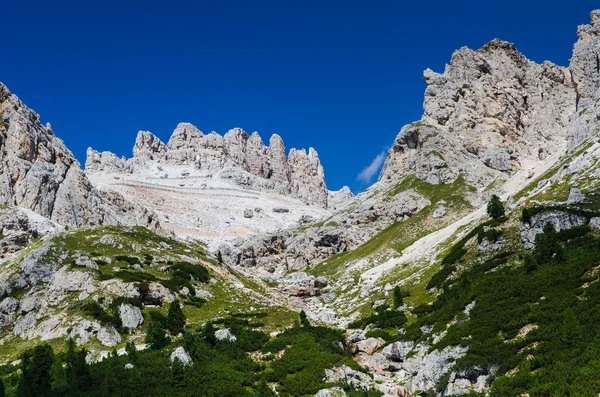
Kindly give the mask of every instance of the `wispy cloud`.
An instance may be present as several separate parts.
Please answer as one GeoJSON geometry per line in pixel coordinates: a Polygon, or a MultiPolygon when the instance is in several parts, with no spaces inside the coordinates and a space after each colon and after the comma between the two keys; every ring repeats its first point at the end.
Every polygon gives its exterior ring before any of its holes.
{"type": "Polygon", "coordinates": [[[383,164],[386,158],[386,153],[387,152],[383,151],[375,157],[371,163],[360,172],[357,176],[357,180],[366,184],[368,184],[372,181],[374,177],[378,172],[383,164]]]}

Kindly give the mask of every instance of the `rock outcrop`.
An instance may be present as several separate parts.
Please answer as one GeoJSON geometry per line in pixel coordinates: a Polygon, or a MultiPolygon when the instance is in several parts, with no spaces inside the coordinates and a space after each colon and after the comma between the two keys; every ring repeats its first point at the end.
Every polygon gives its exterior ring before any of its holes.
{"type": "Polygon", "coordinates": [[[466,48],[456,51],[442,75],[427,69],[424,73],[425,85],[424,114],[421,120],[403,127],[394,142],[380,176],[380,181],[391,182],[408,173],[434,184],[450,183],[462,174],[468,184],[482,188],[498,178],[506,180],[509,173],[543,160],[550,154],[567,147],[571,117],[576,110],[577,92],[570,70],[547,62],[536,64],[517,51],[513,44],[495,39],[476,51],[466,48]]]}
{"type": "Polygon", "coordinates": [[[290,195],[301,200],[305,203],[323,208],[340,208],[354,196],[347,187],[337,192],[329,192],[326,186],[323,167],[316,151],[312,147],[308,151],[291,149],[288,157],[282,138],[277,135],[272,135],[268,147],[264,144],[259,134],[255,132],[250,135],[240,128],[232,129],[222,136],[214,132],[205,134],[190,123],[180,123],[174,131],[169,141],[166,145],[150,132],[139,131],[133,150],[133,158],[127,160],[121,159],[109,152],[100,153],[90,148],[87,153],[86,172],[90,174],[105,173],[130,174],[152,162],[167,165],[192,167],[209,175],[215,175],[223,179],[232,181],[238,185],[290,195]]]}
{"type": "MultiPolygon", "coordinates": [[[[133,211],[123,213],[111,202],[106,200],[90,183],[77,161],[61,140],[55,136],[49,124],[45,126],[41,125],[39,115],[28,108],[0,82],[0,203],[28,209],[61,224],[75,226],[109,224],[138,224],[139,213],[144,210],[132,204],[129,208],[133,211]]],[[[152,225],[156,223],[151,214],[147,214],[141,225],[152,225]]],[[[113,197],[114,201],[125,201],[122,197],[113,197]]]]}

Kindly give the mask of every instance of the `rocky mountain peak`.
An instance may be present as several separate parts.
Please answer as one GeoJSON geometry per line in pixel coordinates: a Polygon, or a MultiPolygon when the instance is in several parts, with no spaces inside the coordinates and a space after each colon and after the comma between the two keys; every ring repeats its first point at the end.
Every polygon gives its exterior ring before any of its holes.
{"type": "MultiPolygon", "coordinates": [[[[82,170],[79,163],[60,139],[55,136],[50,126],[41,125],[39,115],[27,107],[0,82],[0,203],[20,207],[37,213],[60,224],[76,226],[108,224],[151,225],[156,227],[156,220],[152,213],[129,202],[117,194],[103,195],[93,187],[82,170]]],[[[105,157],[107,162],[118,163],[119,159],[114,155],[105,157]]],[[[93,160],[100,156],[96,152],[87,152],[93,160]]]]}
{"type": "Polygon", "coordinates": [[[423,106],[424,112],[422,119],[403,127],[391,148],[380,177],[381,181],[392,182],[409,173],[433,184],[450,183],[461,175],[467,183],[482,189],[497,179],[506,180],[512,173],[544,161],[549,154],[559,152],[566,148],[573,135],[570,131],[571,119],[576,110],[577,91],[572,81],[570,70],[547,62],[540,64],[530,61],[509,42],[495,39],[476,50],[462,48],[453,54],[451,62],[441,74],[428,69],[423,73],[426,86],[423,106]]]}
{"type": "MultiPolygon", "coordinates": [[[[287,157],[284,143],[280,136],[275,134],[270,138],[269,147],[265,145],[257,131],[250,135],[241,128],[233,128],[222,136],[214,132],[206,135],[191,123],[179,123],[166,146],[150,132],[139,132],[133,150],[134,158],[123,163],[113,154],[89,151],[86,163],[86,173],[130,173],[143,172],[150,162],[178,166],[190,167],[244,186],[286,194],[300,199],[306,203],[327,209],[329,193],[326,186],[324,172],[316,149],[303,150],[291,149],[287,157]]],[[[341,198],[347,198],[348,194],[341,194],[334,200],[337,207],[341,198]]]]}
{"type": "Polygon", "coordinates": [[[148,156],[148,158],[152,160],[156,158],[161,157],[166,151],[166,146],[160,139],[150,132],[146,131],[139,131],[133,148],[133,156],[148,156]]]}

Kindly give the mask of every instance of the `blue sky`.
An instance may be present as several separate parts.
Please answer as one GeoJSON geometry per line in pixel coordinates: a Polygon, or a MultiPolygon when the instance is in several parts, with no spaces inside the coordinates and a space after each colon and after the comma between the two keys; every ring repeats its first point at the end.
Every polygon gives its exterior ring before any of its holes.
{"type": "Polygon", "coordinates": [[[377,1],[167,1],[29,1],[5,0],[1,7],[0,80],[48,122],[83,164],[87,146],[129,156],[138,130],[150,130],[166,142],[179,121],[189,121],[205,132],[216,131],[222,134],[235,126],[260,133],[266,143],[273,132],[282,135],[287,148],[315,147],[320,155],[330,190],[349,185],[355,192],[366,188],[377,172],[362,172],[365,168],[376,169],[402,125],[421,118],[424,87],[422,72],[428,67],[440,73],[456,48],[466,46],[477,48],[496,37],[513,42],[530,59],[540,62],[547,59],[564,66],[568,64],[578,25],[589,22],[589,13],[598,3],[584,0],[567,4],[542,1],[432,1],[423,2],[377,1]]]}

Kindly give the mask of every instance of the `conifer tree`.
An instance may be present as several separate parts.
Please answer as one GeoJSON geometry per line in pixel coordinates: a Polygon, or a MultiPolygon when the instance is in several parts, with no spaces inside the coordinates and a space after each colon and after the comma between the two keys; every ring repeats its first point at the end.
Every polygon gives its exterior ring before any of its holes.
{"type": "Polygon", "coordinates": [[[395,286],[393,292],[394,309],[396,309],[401,306],[403,305],[403,300],[401,291],[399,286],[395,286]]]}
{"type": "Polygon", "coordinates": [[[503,205],[500,199],[497,195],[492,195],[492,196],[487,206],[487,212],[490,217],[495,220],[498,220],[504,217],[505,213],[505,210],[503,205]]]}
{"type": "Polygon", "coordinates": [[[167,327],[172,335],[176,335],[184,332],[184,328],[186,320],[185,316],[181,308],[179,301],[176,298],[171,304],[169,308],[167,322],[167,327]]]}

